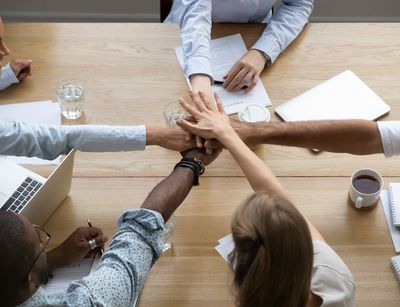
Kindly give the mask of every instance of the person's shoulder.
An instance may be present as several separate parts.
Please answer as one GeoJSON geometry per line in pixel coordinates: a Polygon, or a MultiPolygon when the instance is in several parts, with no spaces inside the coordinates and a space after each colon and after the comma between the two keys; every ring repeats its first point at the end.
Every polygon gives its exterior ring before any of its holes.
{"type": "Polygon", "coordinates": [[[312,278],[311,289],[313,293],[321,297],[324,303],[321,306],[328,306],[332,307],[337,306],[354,306],[355,302],[355,289],[356,287],[354,279],[348,267],[343,261],[329,245],[322,241],[313,241],[314,251],[314,258],[312,278]]]}

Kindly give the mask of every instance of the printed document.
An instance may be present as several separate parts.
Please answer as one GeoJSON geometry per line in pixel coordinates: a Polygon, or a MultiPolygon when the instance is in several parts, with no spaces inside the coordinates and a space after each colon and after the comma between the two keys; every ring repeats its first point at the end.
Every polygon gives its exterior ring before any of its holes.
{"type": "MultiPolygon", "coordinates": [[[[219,81],[224,81],[223,76],[227,75],[229,71],[233,66],[247,51],[245,44],[240,34],[233,35],[217,39],[211,40],[210,46],[211,60],[210,58],[213,79],[219,81]]],[[[259,80],[254,88],[247,94],[242,90],[235,92],[229,92],[220,85],[213,85],[212,90],[220,95],[225,111],[230,115],[238,112],[248,104],[259,104],[263,106],[270,106],[271,102],[262,82],[259,80]]],[[[182,47],[175,47],[175,52],[182,69],[186,66],[182,47]]],[[[191,83],[187,80],[188,84],[191,83]]]]}

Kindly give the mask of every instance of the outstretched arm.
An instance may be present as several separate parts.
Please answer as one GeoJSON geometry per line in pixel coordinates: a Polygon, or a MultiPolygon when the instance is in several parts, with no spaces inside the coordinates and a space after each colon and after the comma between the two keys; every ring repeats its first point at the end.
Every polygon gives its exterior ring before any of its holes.
{"type": "Polygon", "coordinates": [[[143,150],[146,145],[158,145],[168,149],[182,151],[196,146],[194,140],[186,140],[187,135],[179,129],[150,126],[118,126],[96,125],[79,125],[75,126],[51,125],[40,124],[34,125],[16,121],[0,121],[0,154],[6,155],[27,156],[31,157],[34,156],[46,159],[53,159],[62,154],[68,153],[73,148],[83,151],[92,152],[113,152],[122,151],[143,150]]]}
{"type": "MultiPolygon", "coordinates": [[[[185,167],[176,167],[169,176],[158,184],[151,192],[143,203],[142,208],[149,209],[159,212],[163,217],[166,222],[172,214],[179,206],[185,198],[193,186],[195,177],[193,170],[185,167]]],[[[182,153],[182,157],[187,157],[196,158],[202,161],[206,165],[210,164],[218,156],[221,151],[216,149],[212,154],[204,154],[205,150],[193,149],[182,153]]]]}
{"type": "MultiPolygon", "coordinates": [[[[222,103],[217,95],[215,98],[217,102],[216,107],[207,100],[206,96],[189,93],[198,110],[197,110],[181,99],[182,106],[197,120],[197,125],[184,120],[177,121],[178,125],[194,134],[199,135],[206,139],[217,139],[227,149],[228,149],[244,173],[254,191],[266,191],[272,194],[276,194],[287,199],[291,200],[290,196],[266,164],[250,150],[239,137],[231,126],[227,115],[223,110],[222,103]]],[[[307,221],[312,235],[313,239],[323,239],[319,232],[311,223],[307,221]]]]}
{"type": "Polygon", "coordinates": [[[252,145],[257,144],[271,144],[309,148],[314,148],[326,151],[362,155],[379,153],[383,153],[383,147],[381,135],[376,122],[372,121],[371,120],[330,120],[312,121],[281,123],[249,124],[235,121],[232,123],[236,131],[246,144],[252,145]]]}

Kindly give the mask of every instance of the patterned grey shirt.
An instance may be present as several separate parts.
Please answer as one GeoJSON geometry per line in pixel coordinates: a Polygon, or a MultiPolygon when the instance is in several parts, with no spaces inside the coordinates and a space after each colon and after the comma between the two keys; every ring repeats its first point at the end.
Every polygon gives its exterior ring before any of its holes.
{"type": "Polygon", "coordinates": [[[148,272],[160,255],[162,251],[161,239],[164,223],[162,216],[157,212],[145,209],[134,209],[126,212],[120,217],[118,222],[119,228],[101,259],[97,270],[83,279],[71,282],[67,290],[53,293],[48,293],[40,288],[31,298],[20,306],[110,306],[114,307],[121,306],[132,306],[148,272]]]}

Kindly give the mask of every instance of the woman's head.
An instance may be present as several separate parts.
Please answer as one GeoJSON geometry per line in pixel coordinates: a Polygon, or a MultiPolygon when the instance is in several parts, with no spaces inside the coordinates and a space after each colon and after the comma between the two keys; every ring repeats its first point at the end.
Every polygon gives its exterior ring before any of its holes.
{"type": "Polygon", "coordinates": [[[235,249],[231,255],[231,261],[234,267],[234,283],[237,294],[237,302],[240,307],[304,307],[308,299],[310,288],[313,258],[313,249],[311,237],[306,221],[295,207],[288,201],[280,197],[268,194],[263,191],[252,195],[240,206],[233,217],[232,226],[232,233],[235,244],[235,249]]]}

